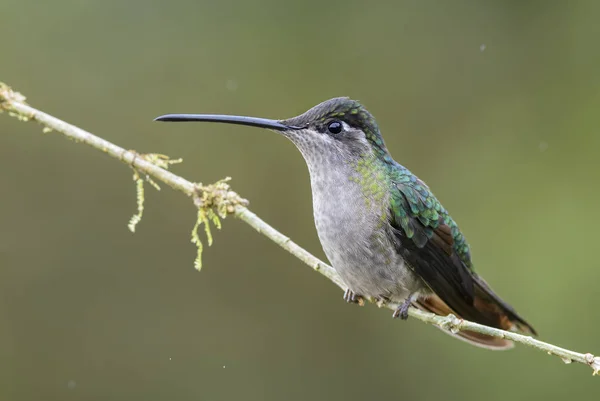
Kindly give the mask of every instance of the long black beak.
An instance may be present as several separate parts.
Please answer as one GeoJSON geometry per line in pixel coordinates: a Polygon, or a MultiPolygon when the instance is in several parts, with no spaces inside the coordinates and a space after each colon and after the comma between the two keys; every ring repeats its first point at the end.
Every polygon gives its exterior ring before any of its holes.
{"type": "Polygon", "coordinates": [[[167,114],[154,119],[154,121],[177,122],[187,122],[191,121],[210,122],[225,123],[242,125],[258,127],[282,131],[291,130],[296,130],[301,129],[301,127],[291,126],[284,124],[280,121],[255,117],[224,115],[200,114],[167,114]]]}

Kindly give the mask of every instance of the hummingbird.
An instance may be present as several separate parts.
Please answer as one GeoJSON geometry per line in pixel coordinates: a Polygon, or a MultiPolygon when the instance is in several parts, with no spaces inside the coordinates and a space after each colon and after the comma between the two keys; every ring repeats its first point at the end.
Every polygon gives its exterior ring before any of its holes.
{"type": "MultiPolygon", "coordinates": [[[[300,151],[308,167],[312,192],[314,221],[322,247],[328,259],[347,287],[343,297],[347,302],[363,304],[366,297],[381,303],[394,302],[400,305],[392,316],[407,319],[410,306],[444,316],[450,314],[491,327],[535,335],[535,330],[508,304],[495,294],[487,283],[475,272],[468,243],[457,225],[426,184],[405,167],[394,160],[387,148],[375,118],[361,103],[346,97],[339,97],[322,102],[300,115],[284,120],[217,114],[170,114],[157,117],[155,121],[178,122],[209,122],[235,124],[264,128],[278,133],[289,139],[300,151]]],[[[450,332],[443,331],[474,345],[494,350],[512,349],[512,341],[469,331],[450,332]]]]}

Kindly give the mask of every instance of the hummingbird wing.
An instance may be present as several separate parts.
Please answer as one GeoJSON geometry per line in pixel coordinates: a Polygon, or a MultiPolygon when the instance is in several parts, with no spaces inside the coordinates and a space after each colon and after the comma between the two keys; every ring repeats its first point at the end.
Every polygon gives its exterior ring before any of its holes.
{"type": "MultiPolygon", "coordinates": [[[[468,244],[458,227],[424,182],[419,179],[403,166],[399,165],[392,171],[392,188],[390,214],[390,224],[396,240],[398,251],[409,265],[423,280],[437,296],[428,300],[433,304],[436,298],[442,301],[441,308],[445,304],[460,317],[482,324],[507,330],[514,327],[521,331],[534,334],[534,329],[521,318],[512,308],[493,292],[489,286],[474,272],[468,244]]],[[[434,310],[429,307],[425,309],[434,310]]]]}
{"type": "Polygon", "coordinates": [[[443,207],[425,184],[402,166],[392,178],[393,186],[391,201],[391,223],[403,257],[415,271],[431,288],[438,296],[452,307],[462,304],[472,305],[474,298],[473,281],[469,248],[463,236],[454,222],[443,207]]]}

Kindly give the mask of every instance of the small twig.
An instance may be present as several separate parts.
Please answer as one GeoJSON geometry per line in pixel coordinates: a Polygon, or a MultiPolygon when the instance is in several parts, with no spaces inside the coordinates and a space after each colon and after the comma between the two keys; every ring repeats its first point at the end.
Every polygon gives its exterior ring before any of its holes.
{"type": "MultiPolygon", "coordinates": [[[[320,260],[302,248],[251,212],[246,206],[246,202],[234,192],[222,181],[212,186],[199,186],[160,167],[156,161],[140,156],[132,151],[128,151],[90,133],[25,104],[25,97],[0,82],[0,110],[8,111],[10,115],[24,121],[36,121],[42,125],[45,132],[56,131],[78,142],[82,142],[104,152],[117,159],[131,166],[138,174],[142,172],[192,197],[199,210],[215,210],[222,218],[227,214],[233,214],[276,243],[286,250],[345,290],[345,286],[333,268],[320,260]]],[[[439,327],[454,333],[465,330],[510,340],[524,344],[560,358],[566,363],[577,362],[590,366],[595,376],[600,370],[600,358],[589,353],[583,354],[572,351],[526,336],[459,319],[453,315],[441,316],[419,310],[415,308],[410,308],[409,315],[419,320],[439,327]]],[[[394,311],[399,305],[392,303],[381,305],[394,311]]],[[[204,216],[211,219],[218,215],[213,211],[211,215],[204,216]]],[[[206,231],[210,238],[210,231],[206,231]]]]}

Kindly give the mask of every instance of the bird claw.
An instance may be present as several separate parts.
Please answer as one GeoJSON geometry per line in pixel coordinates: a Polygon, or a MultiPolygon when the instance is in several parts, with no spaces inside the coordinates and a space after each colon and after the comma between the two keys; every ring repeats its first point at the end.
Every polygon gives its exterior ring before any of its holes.
{"type": "Polygon", "coordinates": [[[393,318],[399,318],[402,320],[407,320],[408,318],[408,312],[410,307],[412,303],[412,300],[410,296],[394,311],[393,316],[393,318]]]}
{"type": "Polygon", "coordinates": [[[358,304],[360,306],[364,306],[365,302],[363,297],[354,293],[354,292],[349,289],[347,289],[344,293],[343,298],[346,302],[358,304]]]}

